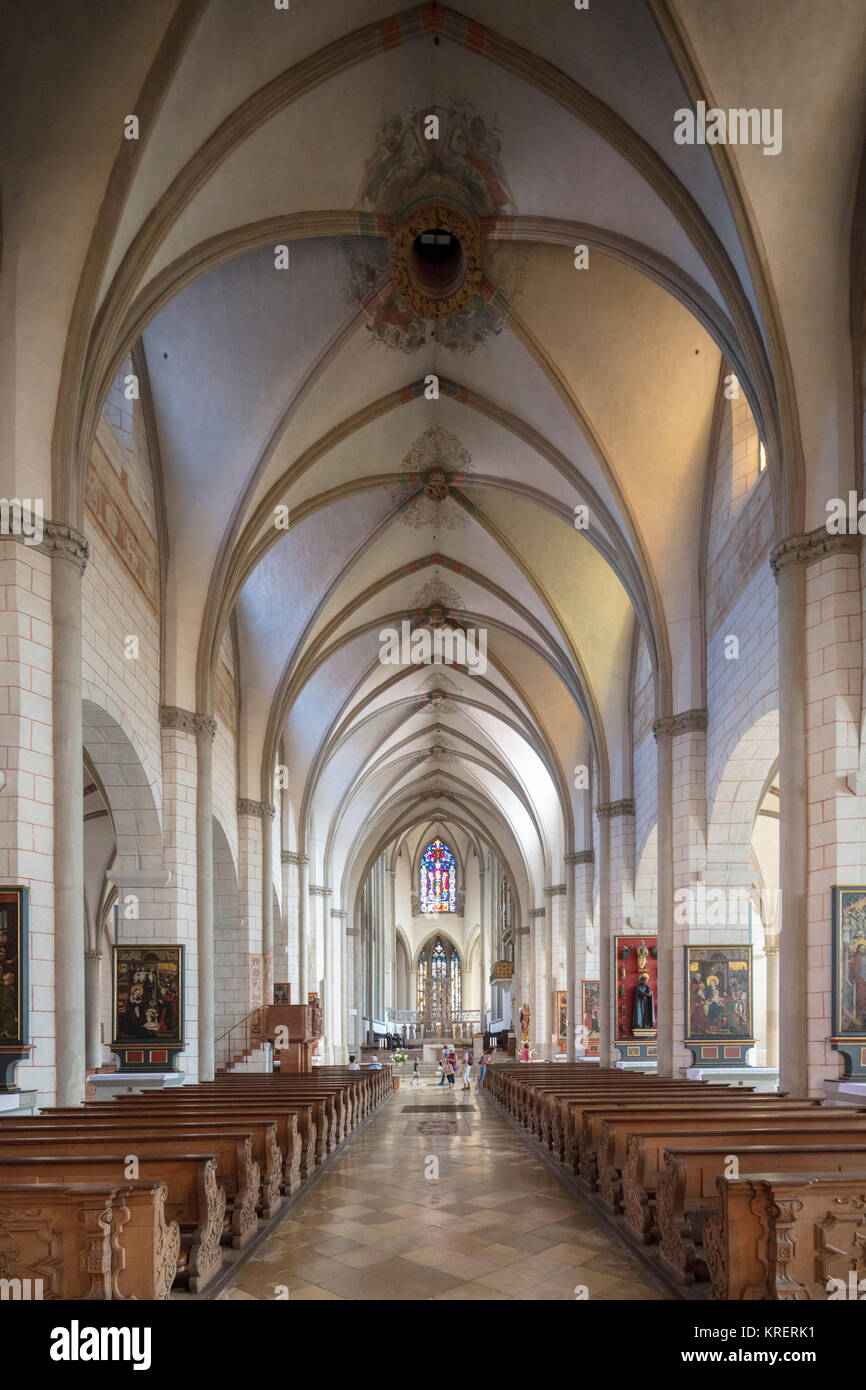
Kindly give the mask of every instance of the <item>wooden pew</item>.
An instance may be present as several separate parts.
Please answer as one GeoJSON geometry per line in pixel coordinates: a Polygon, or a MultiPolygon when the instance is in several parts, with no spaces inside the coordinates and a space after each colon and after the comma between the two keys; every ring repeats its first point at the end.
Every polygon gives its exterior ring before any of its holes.
{"type": "MultiPolygon", "coordinates": [[[[340,1090],[336,1087],[293,1086],[285,1092],[287,1097],[311,1105],[316,1128],[315,1147],[316,1164],[320,1162],[339,1145],[342,1127],[342,1102],[340,1090]]],[[[279,1080],[275,1086],[259,1083],[252,1077],[239,1079],[235,1082],[234,1078],[208,1083],[201,1083],[190,1089],[201,1095],[211,1094],[215,1099],[256,1094],[268,1096],[278,1093],[279,1080]]]]}
{"type": "Polygon", "coordinates": [[[165,1222],[166,1185],[158,1182],[113,1182],[79,1183],[13,1183],[0,1185],[0,1229],[4,1234],[2,1253],[4,1277],[19,1280],[43,1280],[42,1295],[47,1300],[106,1300],[119,1299],[162,1300],[168,1298],[176,1270],[181,1237],[177,1222],[165,1222]]]}
{"type": "MultiPolygon", "coordinates": [[[[42,1130],[46,1127],[70,1125],[92,1135],[101,1134],[122,1136],[131,1131],[151,1137],[163,1137],[169,1145],[177,1132],[196,1129],[200,1134],[223,1131],[228,1125],[251,1134],[253,1156],[259,1172],[260,1187],[256,1204],[258,1212],[266,1219],[276,1214],[282,1202],[281,1192],[285,1159],[276,1138],[276,1124],[270,1116],[248,1115],[244,1120],[192,1114],[174,1119],[168,1111],[159,1116],[142,1115],[137,1126],[119,1112],[111,1116],[106,1105],[95,1112],[88,1109],[86,1116],[78,1106],[65,1115],[51,1110],[29,1120],[42,1130]]],[[[9,1122],[10,1126],[20,1127],[23,1132],[27,1127],[27,1119],[9,1122]]],[[[6,1121],[0,1127],[0,1141],[6,1129],[6,1121]]]]}
{"type": "Polygon", "coordinates": [[[303,1147],[298,1127],[298,1112],[276,1101],[261,1103],[255,1101],[205,1102],[173,1095],[147,1098],[145,1104],[119,1097],[109,1102],[88,1102],[82,1107],[48,1108],[41,1112],[46,1119],[83,1120],[84,1115],[95,1124],[126,1122],[138,1127],[170,1123],[182,1128],[223,1121],[235,1128],[251,1128],[254,1140],[253,1151],[262,1171],[262,1215],[267,1219],[279,1210],[281,1189],[292,1195],[300,1185],[303,1147]],[[275,1144],[267,1129],[268,1124],[274,1127],[275,1144]]]}
{"type": "Polygon", "coordinates": [[[62,1156],[134,1155],[140,1159],[158,1153],[212,1153],[217,1161],[217,1174],[232,1209],[227,1235],[235,1248],[242,1248],[257,1230],[257,1207],[260,1197],[261,1173],[252,1151],[252,1134],[248,1131],[227,1131],[223,1125],[175,1130],[172,1126],[158,1132],[150,1127],[139,1131],[125,1124],[114,1129],[86,1124],[75,1127],[58,1122],[40,1123],[39,1117],[32,1117],[30,1129],[21,1128],[25,1121],[3,1120],[0,1124],[0,1157],[22,1158],[28,1154],[62,1156]]]}
{"type": "Polygon", "coordinates": [[[776,1117],[792,1114],[798,1116],[823,1109],[819,1101],[785,1100],[760,1096],[738,1098],[732,1094],[704,1099],[672,1097],[656,1101],[654,1092],[651,1104],[632,1098],[616,1107],[603,1103],[583,1105],[578,1146],[581,1179],[601,1192],[608,1205],[618,1209],[622,1168],[625,1162],[629,1132],[641,1130],[642,1121],[663,1123],[668,1115],[674,1123],[690,1128],[699,1127],[705,1114],[709,1123],[724,1117],[749,1116],[748,1122],[757,1124],[763,1119],[768,1125],[776,1117]]]}
{"type": "MultiPolygon", "coordinates": [[[[634,1094],[640,1097],[651,1094],[681,1095],[690,1099],[706,1098],[712,1094],[709,1085],[680,1079],[654,1078],[649,1086],[640,1082],[645,1079],[630,1078],[628,1084],[613,1083],[613,1087],[605,1080],[552,1082],[533,1088],[528,1109],[529,1129],[551,1149],[564,1149],[567,1111],[567,1101],[588,1095],[609,1094],[616,1097],[634,1094]]],[[[713,1091],[744,1096],[752,1094],[751,1088],[732,1088],[721,1086],[712,1087],[713,1091]]]]}
{"type": "Polygon", "coordinates": [[[800,1115],[788,1114],[763,1120],[737,1123],[734,1119],[695,1120],[694,1115],[675,1121],[639,1122],[627,1137],[627,1153],[622,1174],[622,1204],[629,1233],[643,1243],[651,1242],[654,1227],[656,1190],[665,1166],[664,1151],[677,1145],[727,1144],[727,1153],[738,1154],[755,1145],[848,1144],[866,1143],[866,1114],[845,1109],[824,1108],[800,1115]]]}
{"type": "MultiPolygon", "coordinates": [[[[139,1159],[137,1182],[165,1182],[167,1191],[165,1214],[167,1220],[177,1222],[182,1236],[175,1281],[186,1284],[192,1293],[202,1292],[222,1265],[221,1241],[225,1217],[226,1193],[216,1180],[216,1157],[211,1154],[192,1154],[160,1153],[139,1159]]],[[[36,1183],[65,1184],[97,1183],[104,1185],[125,1181],[126,1156],[109,1155],[71,1156],[41,1156],[29,1154],[19,1157],[0,1157],[0,1184],[36,1183]]]]}
{"type": "Polygon", "coordinates": [[[720,1210],[707,1220],[704,1235],[704,1250],[712,1284],[711,1297],[723,1300],[829,1300],[828,1280],[837,1279],[847,1286],[850,1270],[855,1271],[855,1282],[865,1276],[862,1240],[863,1213],[866,1206],[866,1162],[859,1172],[755,1174],[737,1179],[719,1178],[720,1210]]]}
{"type": "MultiPolygon", "coordinates": [[[[656,1215],[660,1236],[659,1256],[663,1264],[681,1283],[690,1284],[703,1274],[697,1250],[707,1219],[720,1209],[721,1199],[716,1180],[725,1176],[726,1161],[730,1155],[730,1145],[719,1146],[677,1147],[665,1151],[665,1169],[657,1185],[656,1215]]],[[[737,1148],[739,1177],[767,1172],[855,1172],[866,1166],[866,1149],[862,1142],[853,1144],[769,1144],[737,1148]]]]}
{"type": "Polygon", "coordinates": [[[210,1083],[202,1083],[189,1089],[197,1095],[221,1101],[227,1098],[261,1097],[266,1098],[272,1095],[283,1095],[287,1102],[310,1106],[316,1131],[314,1148],[316,1163],[321,1163],[325,1157],[337,1147],[342,1126],[339,1091],[323,1088],[303,1087],[269,1086],[254,1081],[254,1085],[248,1085],[245,1081],[235,1084],[229,1080],[210,1083]]]}
{"type": "Polygon", "coordinates": [[[657,1085],[651,1088],[637,1088],[618,1091],[597,1087],[578,1096],[572,1093],[562,1096],[559,1102],[558,1134],[562,1161],[594,1191],[599,1184],[597,1149],[601,1133],[599,1116],[646,1105],[649,1109],[680,1108],[711,1111],[722,1106],[776,1106],[786,1103],[773,1096],[762,1096],[721,1086],[690,1091],[675,1086],[657,1085]]]}

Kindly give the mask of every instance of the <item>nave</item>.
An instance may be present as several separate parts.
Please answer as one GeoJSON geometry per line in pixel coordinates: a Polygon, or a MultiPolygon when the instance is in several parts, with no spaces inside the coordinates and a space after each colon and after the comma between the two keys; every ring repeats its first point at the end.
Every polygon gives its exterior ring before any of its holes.
{"type": "MultiPolygon", "coordinates": [[[[866,851],[866,99],[866,4],[855,0],[202,0],[7,0],[0,8],[0,1076],[0,1208],[19,1225],[0,1241],[0,1278],[54,1300],[217,1304],[237,1327],[274,1270],[289,1293],[359,1300],[391,1287],[429,1297],[536,1296],[567,1278],[552,1250],[608,1228],[611,1254],[679,1304],[830,1302],[843,1276],[866,1286],[866,851]],[[409,1133],[410,1069],[429,1077],[448,1046],[489,1068],[465,1131],[409,1133]],[[502,1191],[521,1218],[510,1241],[485,1218],[502,1191]],[[546,1223],[561,1174],[571,1215],[546,1223]],[[413,1168],[429,1152],[441,1162],[438,1181],[413,1168]],[[792,1211],[793,1255],[775,1210],[792,1211]],[[558,1223],[569,1238],[532,1249],[558,1223]],[[19,1215],[23,1188],[40,1216],[19,1215]]],[[[591,1299],[630,1298],[630,1275],[600,1287],[600,1261],[581,1253],[591,1299]]]]}
{"type": "Polygon", "coordinates": [[[627,1248],[617,1242],[604,1222],[561,1184],[483,1092],[450,1093],[427,1076],[419,1087],[403,1085],[312,1187],[219,1297],[232,1300],[286,1298],[293,1300],[574,1301],[580,1285],[589,1299],[654,1301],[665,1296],[627,1248]]]}

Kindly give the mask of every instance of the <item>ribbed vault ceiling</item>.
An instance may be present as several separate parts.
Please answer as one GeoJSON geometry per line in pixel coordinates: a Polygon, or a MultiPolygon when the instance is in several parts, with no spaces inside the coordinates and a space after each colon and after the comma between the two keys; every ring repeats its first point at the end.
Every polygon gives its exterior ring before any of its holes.
{"type": "MultiPolygon", "coordinates": [[[[721,377],[734,363],[770,451],[777,507],[791,503],[776,448],[786,429],[781,383],[790,367],[755,235],[714,152],[672,143],[673,115],[697,79],[673,39],[668,6],[613,0],[578,13],[561,1],[471,0],[460,12],[425,4],[395,17],[394,0],[344,0],[274,9],[209,0],[165,81],[98,267],[81,413],[67,437],[87,440],[88,418],[135,338],[142,341],[161,463],[170,556],[164,684],[174,702],[202,709],[226,625],[235,625],[243,721],[239,793],[270,800],[273,763],[288,764],[295,839],[333,888],[351,896],[373,855],[438,824],[506,856],[525,907],[562,874],[562,855],[585,844],[584,803],[574,788],[574,767],[597,762],[596,800],[628,795],[628,696],[637,631],[651,653],[658,714],[699,701],[678,673],[700,627],[699,547],[708,455],[721,377]],[[459,319],[415,320],[391,285],[389,256],[395,215],[445,177],[460,185],[480,220],[484,292],[459,319]],[[379,661],[382,629],[442,621],[486,636],[486,669],[392,666],[379,661]],[[440,117],[440,140],[424,143],[421,121],[431,111],[440,117]],[[589,269],[574,268],[574,245],[589,246],[589,269]],[[275,245],[290,247],[289,269],[275,268],[275,245]],[[437,499],[424,491],[432,468],[442,475],[437,499]],[[589,530],[574,528],[579,505],[589,507],[589,530]]],[[[696,16],[705,65],[730,85],[723,35],[696,16]]],[[[771,172],[782,207],[788,170],[780,159],[771,172]]],[[[863,52],[863,27],[850,6],[851,45],[863,52]]],[[[821,151],[798,150],[799,180],[821,151]]]]}

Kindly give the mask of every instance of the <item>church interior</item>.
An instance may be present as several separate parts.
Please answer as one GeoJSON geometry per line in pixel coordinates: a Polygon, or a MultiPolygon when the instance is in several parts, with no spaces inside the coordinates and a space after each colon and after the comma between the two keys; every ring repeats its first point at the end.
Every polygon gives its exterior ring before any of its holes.
{"type": "Polygon", "coordinates": [[[650,1301],[701,1310],[725,1302],[807,1305],[866,1296],[866,598],[862,563],[866,358],[866,9],[858,0],[459,0],[458,6],[383,0],[7,0],[0,66],[0,1297],[24,1300],[233,1305],[250,1301],[650,1301]]]}

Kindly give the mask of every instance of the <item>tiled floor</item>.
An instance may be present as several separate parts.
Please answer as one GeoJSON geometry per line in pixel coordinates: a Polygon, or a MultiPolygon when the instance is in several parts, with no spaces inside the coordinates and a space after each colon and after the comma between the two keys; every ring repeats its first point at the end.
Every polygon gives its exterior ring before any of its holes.
{"type": "Polygon", "coordinates": [[[404,1113],[404,1105],[441,1104],[446,1094],[433,1082],[419,1088],[403,1087],[295,1206],[260,1252],[242,1268],[222,1299],[274,1299],[307,1300],[574,1300],[576,1286],[585,1286],[590,1299],[642,1300],[662,1298],[629,1251],[622,1249],[592,1211],[568,1193],[486,1098],[458,1091],[448,1100],[462,1132],[452,1137],[416,1127],[449,1118],[443,1111],[404,1113]]]}

